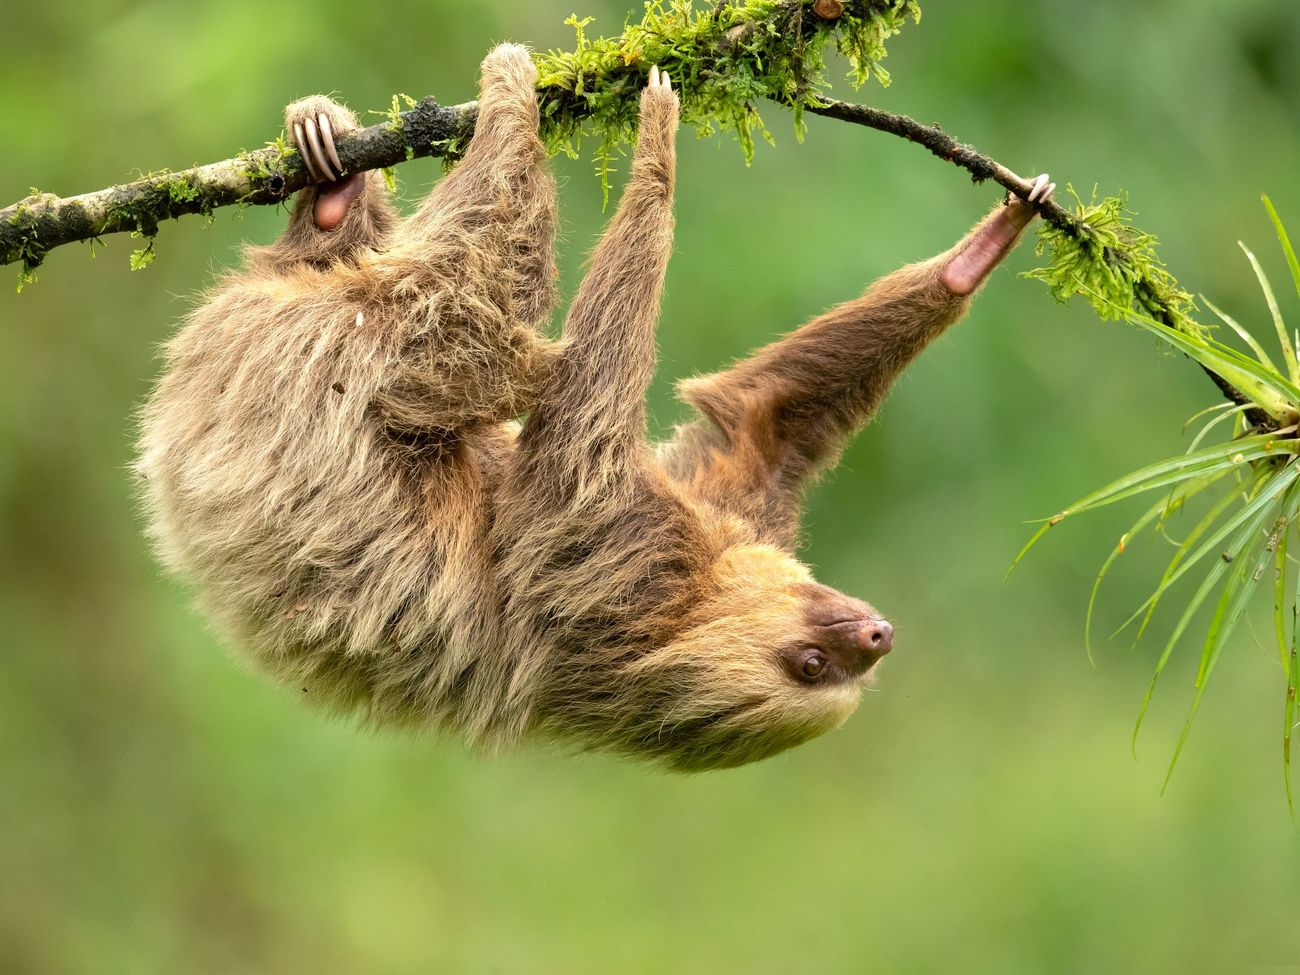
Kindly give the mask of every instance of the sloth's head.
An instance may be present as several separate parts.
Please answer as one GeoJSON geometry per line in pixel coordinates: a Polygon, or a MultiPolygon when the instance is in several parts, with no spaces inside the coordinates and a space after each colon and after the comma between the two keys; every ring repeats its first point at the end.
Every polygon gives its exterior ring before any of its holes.
{"type": "Polygon", "coordinates": [[[712,567],[713,583],[687,628],[667,645],[626,665],[620,674],[634,702],[617,737],[630,749],[683,771],[736,766],[766,758],[839,726],[857,707],[863,685],[874,666],[892,647],[893,627],[867,604],[815,582],[806,567],[778,549],[764,545],[738,545],[727,549],[712,567]]]}

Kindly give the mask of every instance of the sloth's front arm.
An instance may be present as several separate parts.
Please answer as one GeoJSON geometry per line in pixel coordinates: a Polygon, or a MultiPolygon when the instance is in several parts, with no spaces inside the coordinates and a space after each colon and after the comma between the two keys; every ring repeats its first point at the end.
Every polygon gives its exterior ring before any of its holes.
{"type": "MultiPolygon", "coordinates": [[[[860,297],[841,304],[723,372],[686,381],[680,391],[710,422],[689,425],[663,453],[672,473],[715,504],[751,519],[780,544],[792,544],[797,534],[799,508],[808,479],[834,462],[846,439],[872,416],[903,369],[935,338],[965,314],[973,294],[1012,249],[1034,214],[1032,205],[1016,201],[996,208],[950,249],[930,260],[906,266],[874,283],[860,297]]],[[[1048,200],[1055,187],[1044,174],[1035,179],[1030,201],[1048,200]]]]}

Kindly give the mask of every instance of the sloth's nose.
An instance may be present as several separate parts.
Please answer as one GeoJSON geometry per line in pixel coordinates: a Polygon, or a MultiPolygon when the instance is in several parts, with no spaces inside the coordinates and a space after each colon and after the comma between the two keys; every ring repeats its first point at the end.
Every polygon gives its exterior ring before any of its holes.
{"type": "Polygon", "coordinates": [[[893,627],[888,621],[871,618],[858,618],[822,627],[824,645],[839,656],[843,666],[855,673],[865,671],[891,650],[893,643],[893,627]]]}
{"type": "Polygon", "coordinates": [[[857,635],[857,639],[863,649],[878,656],[886,654],[892,649],[893,635],[893,626],[888,622],[883,620],[865,621],[857,635]]]}
{"type": "Polygon", "coordinates": [[[865,654],[872,662],[892,650],[893,628],[889,622],[877,619],[860,619],[833,627],[839,637],[850,645],[852,649],[865,654]]]}

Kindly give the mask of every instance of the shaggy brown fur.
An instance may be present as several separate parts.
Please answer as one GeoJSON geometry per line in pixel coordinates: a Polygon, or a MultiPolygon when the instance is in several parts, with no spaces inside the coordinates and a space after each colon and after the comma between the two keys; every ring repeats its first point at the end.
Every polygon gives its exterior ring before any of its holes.
{"type": "MultiPolygon", "coordinates": [[[[504,44],[484,60],[479,121],[467,155],[408,220],[398,221],[372,173],[338,228],[323,232],[313,221],[314,190],[302,193],[280,241],[248,252],[247,268],[223,280],[166,348],[166,372],[145,408],[138,466],[158,547],[167,565],[196,583],[202,607],[267,670],[325,703],[386,723],[450,729],[489,747],[537,736],[654,758],[680,770],[736,765],[773,754],[839,725],[856,706],[865,673],[890,646],[891,630],[869,606],[817,584],[791,553],[803,488],[875,409],[902,368],[968,306],[938,279],[960,248],[901,271],[728,371],[684,383],[683,393],[705,417],[655,449],[645,442],[644,394],[655,365],[654,328],[671,243],[677,100],[665,83],[646,88],[630,182],[555,343],[539,333],[553,306],[554,191],[538,136],[534,70],[525,48],[504,44]]],[[[323,111],[339,133],[356,125],[345,108],[318,97],[289,106],[286,126],[323,111]]]]}

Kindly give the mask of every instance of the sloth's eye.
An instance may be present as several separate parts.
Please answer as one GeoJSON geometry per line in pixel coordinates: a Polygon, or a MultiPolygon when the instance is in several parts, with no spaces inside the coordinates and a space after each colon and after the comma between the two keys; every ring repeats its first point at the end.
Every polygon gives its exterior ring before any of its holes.
{"type": "Polygon", "coordinates": [[[817,653],[812,653],[803,662],[801,668],[801,672],[804,677],[810,679],[816,679],[822,674],[825,668],[826,662],[825,658],[817,653]]]}

